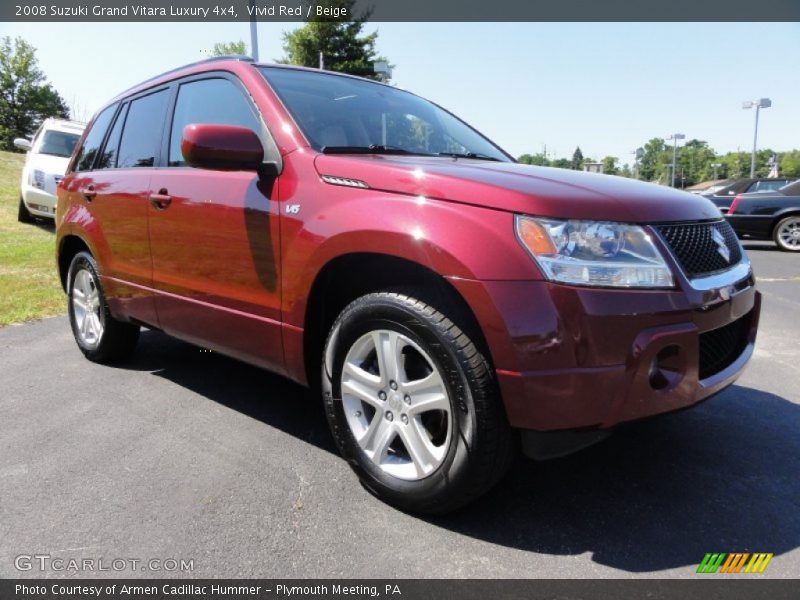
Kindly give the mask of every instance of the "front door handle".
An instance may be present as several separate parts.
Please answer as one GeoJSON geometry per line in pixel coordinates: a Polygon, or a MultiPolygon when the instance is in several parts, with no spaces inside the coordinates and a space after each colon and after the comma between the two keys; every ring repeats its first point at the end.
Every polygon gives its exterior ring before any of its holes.
{"type": "Polygon", "coordinates": [[[95,189],[95,186],[90,184],[82,193],[83,197],[87,202],[91,202],[95,198],[97,193],[95,189]]]}
{"type": "Polygon", "coordinates": [[[150,199],[151,203],[155,208],[159,210],[163,210],[169,207],[173,198],[169,194],[168,196],[168,192],[165,188],[161,188],[158,193],[152,194],[150,195],[150,199]]]}

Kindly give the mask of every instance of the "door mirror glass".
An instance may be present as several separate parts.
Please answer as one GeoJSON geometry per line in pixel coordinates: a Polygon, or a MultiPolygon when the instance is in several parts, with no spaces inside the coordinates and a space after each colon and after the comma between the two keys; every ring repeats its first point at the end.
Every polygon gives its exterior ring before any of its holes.
{"type": "Polygon", "coordinates": [[[265,156],[263,146],[255,132],[248,128],[230,125],[214,124],[189,124],[184,128],[181,143],[181,152],[186,163],[190,166],[198,168],[225,170],[260,170],[265,156]]]}

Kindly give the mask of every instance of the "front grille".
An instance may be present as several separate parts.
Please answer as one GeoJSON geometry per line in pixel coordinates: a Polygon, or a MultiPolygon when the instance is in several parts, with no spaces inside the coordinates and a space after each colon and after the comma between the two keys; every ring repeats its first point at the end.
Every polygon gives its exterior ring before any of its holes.
{"type": "Polygon", "coordinates": [[[705,379],[723,370],[732,364],[741,354],[747,346],[751,313],[748,314],[722,327],[699,334],[699,379],[705,379]]]}
{"type": "Polygon", "coordinates": [[[672,251],[688,278],[706,275],[728,269],[739,263],[742,257],[741,248],[736,235],[729,223],[723,220],[718,222],[665,225],[656,227],[672,251]],[[720,251],[720,247],[713,237],[714,230],[720,233],[730,254],[727,261],[720,251]]]}

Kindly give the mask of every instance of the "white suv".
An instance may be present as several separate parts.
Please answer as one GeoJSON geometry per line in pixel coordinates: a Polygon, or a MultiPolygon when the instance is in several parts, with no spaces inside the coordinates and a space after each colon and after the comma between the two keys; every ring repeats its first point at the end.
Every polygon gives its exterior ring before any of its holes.
{"type": "Polygon", "coordinates": [[[18,148],[28,151],[21,178],[18,220],[22,222],[31,222],[34,217],[55,218],[56,187],[66,171],[73,150],[85,128],[85,124],[73,121],[53,119],[46,119],[38,129],[32,140],[18,138],[13,141],[18,148]]]}

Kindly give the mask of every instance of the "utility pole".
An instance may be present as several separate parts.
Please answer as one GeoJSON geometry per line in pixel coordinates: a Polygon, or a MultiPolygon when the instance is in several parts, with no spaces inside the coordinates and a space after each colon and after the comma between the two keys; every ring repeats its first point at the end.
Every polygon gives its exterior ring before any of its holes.
{"type": "Polygon", "coordinates": [[[251,13],[250,18],[250,26],[251,48],[251,56],[255,62],[259,61],[258,45],[257,26],[255,11],[255,0],[249,0],[249,4],[251,13]]]}
{"type": "Polygon", "coordinates": [[[675,187],[676,168],[677,148],[677,140],[685,139],[685,135],[680,133],[674,133],[666,139],[673,140],[673,158],[672,162],[671,183],[671,187],[675,187]]]}
{"type": "Polygon", "coordinates": [[[319,68],[320,70],[324,70],[324,58],[323,51],[320,51],[319,54],[319,68]]]}
{"type": "Polygon", "coordinates": [[[757,143],[759,116],[759,112],[761,108],[767,108],[771,107],[772,103],[771,99],[767,98],[762,98],[756,101],[744,101],[742,107],[744,109],[749,109],[755,107],[756,110],[755,115],[755,124],[753,146],[751,157],[751,162],[750,177],[755,178],[755,169],[756,159],[757,143]]]}

